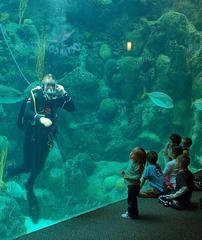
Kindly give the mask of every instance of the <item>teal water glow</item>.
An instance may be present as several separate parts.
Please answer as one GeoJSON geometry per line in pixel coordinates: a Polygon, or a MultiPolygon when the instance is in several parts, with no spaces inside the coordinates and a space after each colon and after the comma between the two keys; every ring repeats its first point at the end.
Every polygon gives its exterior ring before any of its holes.
{"type": "MultiPolygon", "coordinates": [[[[159,163],[163,169],[165,165],[163,150],[170,134],[174,133],[191,137],[193,142],[190,152],[191,160],[190,169],[194,172],[202,168],[201,127],[202,112],[200,106],[192,107],[192,101],[202,98],[202,71],[200,63],[202,54],[201,43],[202,22],[200,16],[202,5],[190,0],[183,1],[149,0],[85,0],[20,0],[14,1],[0,0],[0,22],[1,26],[0,43],[0,93],[9,98],[1,85],[24,92],[29,82],[35,87],[43,74],[50,73],[56,76],[58,83],[63,85],[74,101],[76,108],[75,112],[69,113],[62,109],[58,113],[58,136],[49,154],[43,170],[35,182],[35,191],[40,207],[40,218],[38,223],[34,224],[29,216],[26,198],[21,197],[28,174],[22,174],[10,180],[17,182],[19,189],[9,189],[13,194],[8,195],[4,191],[0,191],[0,235],[2,240],[7,240],[47,226],[118,201],[127,197],[127,189],[120,172],[128,163],[130,150],[137,146],[141,146],[147,150],[155,150],[159,155],[159,163]],[[163,100],[158,98],[141,97],[145,91],[149,93],[156,92],[165,93],[163,100]],[[131,42],[130,50],[127,49],[127,42],[131,42]],[[44,43],[45,54],[43,55],[42,43],[44,43]],[[23,8],[19,9],[20,1],[23,8]]],[[[6,160],[6,166],[22,163],[23,132],[16,128],[16,120],[21,103],[13,104],[0,104],[0,180],[2,180],[2,165],[6,160]],[[7,138],[9,143],[1,140],[7,138]]]]}

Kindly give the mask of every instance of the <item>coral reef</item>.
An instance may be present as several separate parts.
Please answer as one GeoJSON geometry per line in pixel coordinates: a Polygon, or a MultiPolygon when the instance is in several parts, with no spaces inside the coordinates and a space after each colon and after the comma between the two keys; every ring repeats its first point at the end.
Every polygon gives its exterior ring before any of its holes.
{"type": "Polygon", "coordinates": [[[122,56],[117,62],[117,71],[112,77],[112,83],[108,83],[111,85],[111,88],[115,89],[116,93],[115,91],[116,96],[124,99],[129,101],[135,98],[140,90],[141,86],[141,83],[139,86],[139,81],[138,70],[135,57],[127,56],[122,56]],[[116,89],[115,87],[116,84],[116,89]]]}
{"type": "Polygon", "coordinates": [[[102,44],[100,47],[99,53],[100,57],[104,60],[106,60],[110,58],[112,54],[112,51],[109,45],[107,44],[102,44]]]}
{"type": "Polygon", "coordinates": [[[20,235],[22,235],[26,233],[25,222],[25,218],[17,202],[13,199],[1,193],[0,196],[0,203],[1,201],[0,210],[0,235],[6,240],[12,239],[20,235]]]}
{"type": "Polygon", "coordinates": [[[89,111],[89,109],[96,109],[98,106],[99,98],[98,91],[99,85],[99,81],[96,76],[86,70],[79,67],[78,67],[64,77],[61,83],[70,91],[71,95],[75,98],[76,104],[79,108],[81,110],[85,111],[89,111]]]}
{"type": "Polygon", "coordinates": [[[108,121],[112,121],[117,111],[116,103],[111,99],[110,98],[106,98],[105,100],[104,98],[100,104],[99,110],[99,114],[100,118],[108,121]]]}

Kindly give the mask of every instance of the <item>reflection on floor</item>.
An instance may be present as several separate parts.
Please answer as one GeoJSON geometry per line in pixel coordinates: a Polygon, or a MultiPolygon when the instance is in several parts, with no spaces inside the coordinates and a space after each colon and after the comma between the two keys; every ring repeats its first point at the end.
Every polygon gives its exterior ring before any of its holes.
{"type": "Polygon", "coordinates": [[[137,220],[126,220],[121,218],[120,216],[126,209],[126,202],[125,200],[91,212],[54,225],[50,227],[32,233],[17,239],[20,240],[76,240],[74,239],[83,240],[143,240],[147,239],[152,240],[170,240],[179,239],[188,240],[192,239],[197,240],[202,240],[202,229],[201,225],[202,221],[202,210],[200,207],[199,203],[202,196],[202,192],[194,192],[193,197],[193,206],[191,210],[179,211],[169,208],[167,208],[158,203],[158,199],[139,199],[139,206],[141,217],[137,220]]]}
{"type": "Polygon", "coordinates": [[[34,224],[31,218],[27,217],[26,216],[25,225],[27,230],[27,234],[28,233],[39,230],[48,226],[50,226],[57,223],[56,221],[52,221],[45,219],[40,219],[38,223],[36,224],[34,224]]]}

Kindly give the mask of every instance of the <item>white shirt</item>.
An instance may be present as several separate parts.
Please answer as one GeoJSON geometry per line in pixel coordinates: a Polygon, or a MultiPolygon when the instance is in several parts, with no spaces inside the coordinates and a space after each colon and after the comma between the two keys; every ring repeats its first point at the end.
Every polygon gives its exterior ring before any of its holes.
{"type": "Polygon", "coordinates": [[[164,171],[163,172],[164,177],[165,176],[169,176],[168,177],[170,181],[173,185],[175,188],[176,186],[176,177],[179,170],[179,166],[177,161],[178,160],[174,159],[170,161],[166,164],[164,171]]]}

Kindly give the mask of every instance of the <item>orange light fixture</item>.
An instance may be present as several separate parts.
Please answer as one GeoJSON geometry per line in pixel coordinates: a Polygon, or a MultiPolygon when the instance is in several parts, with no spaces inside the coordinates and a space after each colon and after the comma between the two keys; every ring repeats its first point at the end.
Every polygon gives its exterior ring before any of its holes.
{"type": "Polygon", "coordinates": [[[132,49],[132,43],[133,42],[129,41],[127,43],[127,51],[131,51],[132,49]]]}

